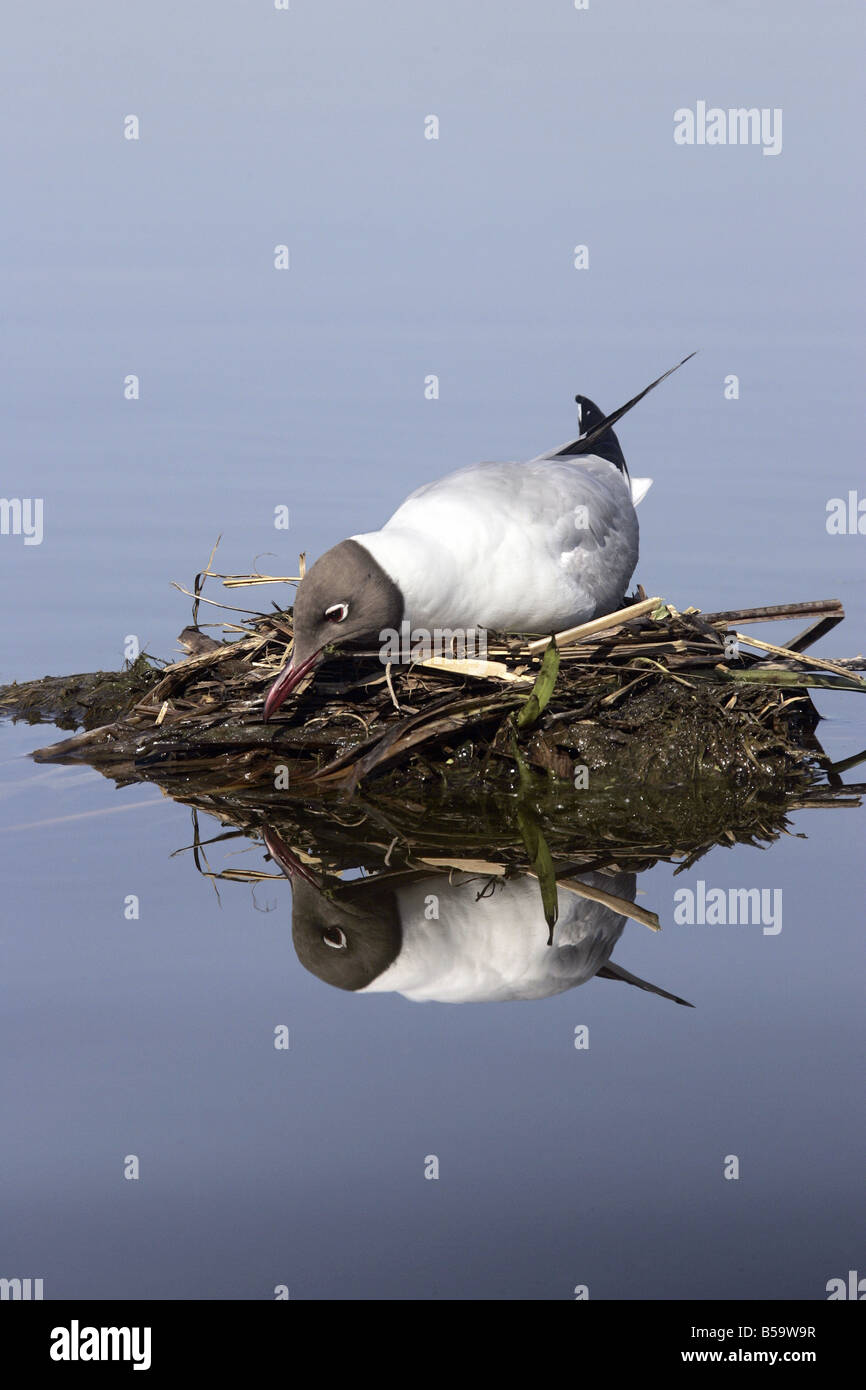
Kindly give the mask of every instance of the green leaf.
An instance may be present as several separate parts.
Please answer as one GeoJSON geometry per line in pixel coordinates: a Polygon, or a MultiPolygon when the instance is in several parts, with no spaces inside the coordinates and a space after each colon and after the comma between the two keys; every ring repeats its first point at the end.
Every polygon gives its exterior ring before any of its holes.
{"type": "Polygon", "coordinates": [[[525,790],[532,785],[532,774],[520,751],[517,740],[513,714],[509,719],[509,729],[512,755],[518,768],[521,787],[525,790]]]}
{"type": "Polygon", "coordinates": [[[548,703],[555,687],[560,663],[560,654],[552,637],[550,642],[544,653],[540,669],[531,693],[517,715],[517,726],[521,729],[527,729],[533,726],[548,703]]]}
{"type": "Polygon", "coordinates": [[[553,931],[558,915],[558,893],[553,862],[547,842],[534,819],[524,808],[518,807],[517,816],[521,833],[533,870],[539,881],[545,919],[549,928],[548,946],[553,944],[553,931]]]}

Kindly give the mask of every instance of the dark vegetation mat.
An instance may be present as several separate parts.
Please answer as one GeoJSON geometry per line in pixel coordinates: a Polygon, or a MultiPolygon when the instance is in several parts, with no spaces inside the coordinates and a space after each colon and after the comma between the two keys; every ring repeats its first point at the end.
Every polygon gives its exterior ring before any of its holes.
{"type": "Polygon", "coordinates": [[[807,649],[844,619],[841,603],[831,600],[712,613],[677,609],[638,591],[624,611],[551,639],[489,634],[485,661],[425,660],[385,667],[376,652],[331,651],[313,680],[295,690],[272,722],[262,722],[263,693],[287,660],[292,636],[291,612],[245,613],[246,621],[225,620],[223,641],[206,635],[197,622],[205,577],[219,577],[235,585],[263,582],[259,576],[213,576],[208,569],[196,578],[192,623],[179,637],[187,655],[168,666],[144,655],[120,672],[49,678],[0,688],[0,715],[83,731],[33,754],[39,762],[86,762],[122,786],[150,781],[194,811],[192,851],[201,873],[249,882],[274,876],[256,868],[211,872],[205,846],[240,836],[278,835],[324,883],[353,868],[388,877],[426,869],[535,873],[549,901],[553,883],[590,869],[639,871],[664,858],[687,868],[715,844],[767,845],[790,830],[789,813],[802,807],[857,806],[863,786],[843,783],[841,773],[862,760],[861,754],[832,765],[815,735],[820,719],[808,692],[815,687],[864,692],[862,656],[831,661],[808,656],[807,649]],[[745,634],[743,627],[782,619],[809,620],[785,648],[745,634]],[[199,810],[228,828],[208,841],[199,838],[199,810]]]}
{"type": "Polygon", "coordinates": [[[828,661],[807,656],[804,649],[844,616],[835,600],[713,614],[682,612],[640,594],[624,620],[589,623],[559,642],[489,635],[486,661],[428,660],[384,667],[377,653],[332,653],[307,686],[297,689],[272,723],[261,722],[263,693],[286,660],[292,633],[290,613],[256,614],[245,625],[229,624],[233,638],[216,642],[194,624],[180,635],[189,655],[162,669],[144,655],[122,672],[45,678],[0,689],[0,712],[33,722],[43,719],[84,732],[34,754],[39,761],[84,760],[120,781],[193,779],[200,787],[241,793],[271,784],[281,800],[349,791],[374,779],[404,790],[445,786],[469,772],[475,789],[507,786],[530,771],[572,786],[672,784],[713,781],[749,788],[807,775],[817,756],[813,734],[818,718],[808,690],[821,687],[864,692],[861,658],[828,661]],[[785,617],[813,619],[807,629],[784,648],[747,636],[739,627],[785,617]]]}

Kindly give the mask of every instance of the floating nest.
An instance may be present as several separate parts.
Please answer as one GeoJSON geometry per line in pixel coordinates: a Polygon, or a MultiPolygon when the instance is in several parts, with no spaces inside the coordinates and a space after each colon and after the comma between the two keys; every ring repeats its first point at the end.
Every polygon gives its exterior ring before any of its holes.
{"type": "MultiPolygon", "coordinates": [[[[250,613],[243,623],[226,617],[221,641],[205,634],[197,622],[209,568],[195,578],[193,623],[179,635],[186,657],[167,666],[143,655],[121,672],[50,678],[0,689],[0,714],[83,729],[82,733],[34,753],[38,761],[86,761],[121,783],[152,780],[257,802],[318,799],[375,784],[392,792],[509,790],[540,778],[548,789],[609,790],[713,784],[752,789],[806,783],[827,763],[813,733],[819,720],[808,690],[817,687],[864,692],[863,658],[830,661],[808,656],[807,648],[843,620],[842,605],[830,600],[710,613],[677,609],[639,590],[621,611],[551,639],[488,634],[486,661],[432,659],[384,667],[377,652],[330,652],[314,678],[297,689],[270,723],[262,722],[263,693],[287,660],[292,638],[292,612],[250,613]],[[809,625],[783,648],[740,630],[760,622],[806,618],[809,625]]],[[[274,581],[260,576],[215,576],[232,586],[274,581]]]]}

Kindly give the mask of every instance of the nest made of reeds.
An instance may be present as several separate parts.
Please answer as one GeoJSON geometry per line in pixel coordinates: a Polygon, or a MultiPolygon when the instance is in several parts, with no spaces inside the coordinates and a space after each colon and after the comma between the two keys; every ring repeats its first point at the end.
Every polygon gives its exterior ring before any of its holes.
{"type": "Polygon", "coordinates": [[[429,658],[404,665],[382,664],[378,652],[331,652],[311,683],[301,687],[286,702],[275,721],[262,723],[263,693],[288,658],[292,640],[291,609],[258,612],[218,602],[202,592],[208,578],[236,591],[264,583],[299,582],[260,575],[217,575],[209,566],[195,577],[192,622],[179,637],[187,655],[162,667],[144,656],[124,672],[10,687],[0,695],[7,712],[33,718],[41,709],[49,716],[64,694],[85,732],[37,753],[41,760],[84,759],[121,780],[204,778],[210,784],[242,791],[275,782],[275,764],[287,768],[287,795],[320,796],[385,776],[414,785],[432,781],[472,781],[475,786],[537,771],[566,786],[582,773],[610,781],[771,780],[819,757],[813,737],[817,714],[809,696],[810,687],[865,691],[862,656],[830,661],[806,653],[845,616],[838,599],[705,613],[691,607],[682,611],[641,589],[617,612],[552,637],[488,634],[485,661],[429,658]],[[741,630],[763,622],[808,619],[808,625],[782,648],[741,630]],[[207,634],[199,623],[202,604],[222,610],[220,639],[207,634]]]}

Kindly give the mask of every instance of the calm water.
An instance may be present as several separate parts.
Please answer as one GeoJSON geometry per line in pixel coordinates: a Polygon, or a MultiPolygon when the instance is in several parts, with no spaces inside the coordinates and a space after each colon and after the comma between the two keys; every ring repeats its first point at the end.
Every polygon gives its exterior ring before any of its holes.
{"type": "MultiPolygon", "coordinates": [[[[632,472],[657,479],[641,510],[642,558],[635,578],[677,604],[715,608],[839,596],[849,617],[815,652],[848,656],[864,649],[864,536],[827,534],[826,501],[862,487],[860,214],[855,6],[841,3],[819,22],[813,5],[668,4],[663,21],[634,3],[592,9],[448,1],[399,13],[381,4],[245,13],[226,3],[124,10],[97,2],[81,17],[19,13],[1,62],[6,208],[2,237],[4,496],[45,499],[43,544],[0,536],[3,631],[0,681],[119,665],[127,636],[169,659],[190,604],[168,581],[189,585],[221,533],[217,569],[287,573],[345,534],[375,528],[414,485],[477,458],[528,457],[570,436],[577,389],[612,409],[690,349],[701,354],[636,410],[619,432],[632,472]],[[784,109],[784,149],[676,147],[672,111],[699,101],[784,109]],[[273,270],[275,244],[290,245],[291,270],[273,270]],[[289,535],[271,524],[278,504],[292,509],[289,535]],[[126,114],[140,115],[140,141],[122,138],[126,114]],[[589,270],[571,268],[575,244],[589,245],[589,270]],[[440,140],[423,139],[426,114],[440,115],[440,140]],[[140,400],[123,400],[127,374],[140,376],[140,400]],[[429,373],[440,377],[440,399],[423,398],[429,373]]],[[[583,1283],[593,1298],[824,1298],[827,1280],[862,1266],[862,809],[803,810],[773,849],[717,849],[677,881],[663,864],[640,876],[638,902],[659,912],[662,934],[626,924],[612,959],[694,1004],[693,1010],[601,978],[535,1001],[422,1004],[389,989],[348,995],[304,970],[292,948],[290,883],[213,885],[190,862],[191,814],[150,787],[118,789],[90,769],[33,765],[26,755],[55,731],[0,726],[0,852],[4,860],[0,1276],[44,1278],[46,1297],[270,1298],[281,1283],[297,1298],[568,1298],[583,1283]],[[677,925],[673,893],[698,883],[781,891],[782,927],[677,925]],[[123,1179],[127,1154],[140,1158],[139,1181],[123,1179]],[[739,1157],[739,1180],[723,1178],[726,1155],[739,1157]],[[140,897],[140,919],[124,918],[127,895],[140,897]]],[[[856,695],[817,693],[825,750],[839,760],[866,747],[866,710],[856,695]]],[[[211,851],[212,868],[265,868],[262,848],[234,840],[211,851]]]]}

